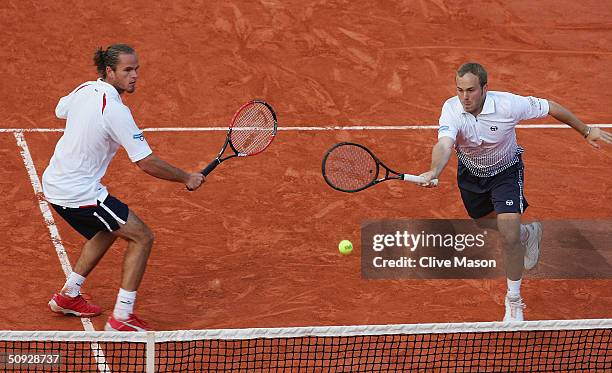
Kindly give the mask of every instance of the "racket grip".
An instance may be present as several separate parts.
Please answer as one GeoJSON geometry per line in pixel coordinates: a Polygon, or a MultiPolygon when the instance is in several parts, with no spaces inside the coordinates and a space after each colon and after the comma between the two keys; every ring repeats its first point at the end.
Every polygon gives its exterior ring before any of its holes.
{"type": "MultiPolygon", "coordinates": [[[[414,175],[407,174],[403,174],[402,176],[402,180],[412,182],[418,184],[420,184],[425,183],[425,179],[423,177],[414,175]]],[[[433,179],[429,182],[434,185],[438,185],[438,179],[433,179]]]]}
{"type": "Polygon", "coordinates": [[[206,176],[211,172],[221,163],[219,159],[217,158],[211,162],[208,166],[201,171],[201,173],[205,176],[206,176]]]}

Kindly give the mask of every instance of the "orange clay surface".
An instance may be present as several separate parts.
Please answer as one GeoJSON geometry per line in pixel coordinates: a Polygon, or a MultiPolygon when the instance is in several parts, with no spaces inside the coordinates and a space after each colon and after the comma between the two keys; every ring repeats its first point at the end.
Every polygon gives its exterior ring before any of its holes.
{"type": "MultiPolygon", "coordinates": [[[[155,4],[144,1],[107,1],[103,5],[76,1],[40,2],[6,0],[0,3],[0,128],[63,128],[64,122],[53,117],[56,101],[83,81],[96,79],[91,60],[95,47],[123,41],[137,48],[141,66],[137,92],[124,98],[141,128],[226,126],[238,105],[251,98],[264,98],[276,108],[281,126],[436,124],[442,103],[454,93],[454,70],[463,62],[474,59],[489,68],[490,88],[551,99],[563,104],[587,123],[610,123],[612,95],[612,28],[609,5],[602,1],[527,1],[466,3],[440,0],[372,2],[330,1],[240,1],[234,2],[178,1],[155,4]]],[[[144,175],[120,150],[103,182],[153,229],[157,240],[137,299],[136,312],[157,330],[359,324],[490,321],[502,318],[505,280],[367,280],[360,278],[360,221],[378,218],[467,218],[454,181],[455,157],[441,178],[440,187],[430,190],[391,181],[352,196],[329,189],[319,172],[323,154],[334,142],[349,140],[365,144],[393,168],[417,173],[427,169],[436,131],[426,129],[393,131],[280,131],[272,146],[256,157],[228,161],[215,170],[201,190],[191,193],[181,186],[144,175]],[[342,257],[335,248],[341,239],[351,239],[357,248],[352,256],[342,257]]],[[[0,279],[4,301],[0,302],[0,330],[83,330],[79,319],[53,315],[45,304],[65,279],[12,132],[0,132],[0,279]]],[[[519,142],[525,147],[527,219],[612,219],[611,146],[593,149],[571,129],[518,129],[519,142]]],[[[612,307],[611,280],[528,280],[523,285],[527,319],[609,318],[612,307]]],[[[180,167],[197,171],[213,158],[223,142],[224,132],[146,132],[145,136],[157,155],[180,167]]],[[[119,285],[124,242],[117,242],[89,277],[84,289],[106,312],[92,321],[99,331],[112,310],[119,285]]],[[[61,134],[56,132],[28,132],[24,134],[40,179],[61,134]]],[[[75,262],[84,239],[54,214],[70,263],[75,262]]],[[[550,116],[538,123],[552,123],[550,116]]]]}

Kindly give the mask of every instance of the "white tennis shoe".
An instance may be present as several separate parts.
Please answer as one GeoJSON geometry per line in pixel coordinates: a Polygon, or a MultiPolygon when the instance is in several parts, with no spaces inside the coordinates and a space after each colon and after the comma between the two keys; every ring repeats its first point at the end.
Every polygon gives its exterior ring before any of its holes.
{"type": "Polygon", "coordinates": [[[510,295],[506,295],[505,302],[505,315],[503,321],[506,322],[523,321],[524,319],[523,314],[523,310],[526,306],[519,294],[517,297],[511,297],[510,295]]]}
{"type": "Polygon", "coordinates": [[[528,238],[526,242],[522,243],[525,247],[524,266],[525,269],[529,270],[536,266],[538,262],[540,253],[540,244],[541,242],[543,229],[542,228],[542,224],[538,222],[533,222],[525,226],[529,234],[528,238]]]}

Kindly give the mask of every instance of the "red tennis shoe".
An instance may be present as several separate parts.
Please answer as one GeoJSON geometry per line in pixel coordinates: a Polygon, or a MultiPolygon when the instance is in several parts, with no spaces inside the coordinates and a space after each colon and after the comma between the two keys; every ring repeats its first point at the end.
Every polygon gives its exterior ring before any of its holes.
{"type": "Polygon", "coordinates": [[[105,331],[135,332],[141,332],[148,331],[152,330],[144,321],[140,319],[134,314],[130,314],[127,320],[122,320],[116,319],[113,314],[109,318],[105,326],[105,331]]]}
{"type": "Polygon", "coordinates": [[[49,306],[52,311],[58,313],[63,313],[64,315],[71,314],[80,317],[91,317],[99,315],[102,313],[101,307],[87,302],[80,293],[77,297],[70,297],[57,292],[48,303],[49,306]]]}

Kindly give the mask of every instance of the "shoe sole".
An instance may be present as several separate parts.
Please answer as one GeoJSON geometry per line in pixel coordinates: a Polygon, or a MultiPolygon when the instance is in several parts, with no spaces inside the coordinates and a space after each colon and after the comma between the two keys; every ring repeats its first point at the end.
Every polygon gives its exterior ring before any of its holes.
{"type": "Polygon", "coordinates": [[[536,257],[533,263],[527,261],[528,259],[527,255],[525,256],[525,260],[524,267],[527,271],[532,269],[538,264],[540,255],[540,249],[542,237],[542,232],[543,232],[541,223],[537,222],[535,225],[534,233],[538,236],[536,252],[536,257]]]}
{"type": "Polygon", "coordinates": [[[148,330],[134,330],[136,329],[128,330],[119,330],[115,329],[107,322],[105,325],[104,329],[105,331],[122,332],[145,332],[148,330]]]}
{"type": "Polygon", "coordinates": [[[60,307],[53,299],[49,301],[48,305],[52,312],[59,313],[66,315],[73,315],[79,317],[92,317],[100,315],[102,313],[88,313],[78,312],[73,310],[67,309],[60,307]]]}

